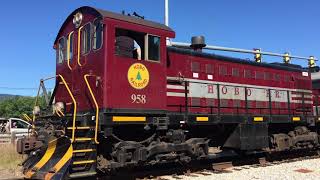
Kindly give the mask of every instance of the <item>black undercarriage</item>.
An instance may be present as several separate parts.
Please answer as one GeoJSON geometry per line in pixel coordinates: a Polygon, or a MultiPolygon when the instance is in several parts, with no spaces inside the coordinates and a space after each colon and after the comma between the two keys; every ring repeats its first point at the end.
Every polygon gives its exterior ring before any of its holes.
{"type": "MultiPolygon", "coordinates": [[[[100,117],[100,122],[97,130],[94,128],[95,122],[92,114],[87,113],[77,116],[75,135],[75,139],[71,143],[74,152],[67,169],[67,173],[61,173],[65,176],[72,177],[79,177],[93,175],[98,172],[108,173],[116,170],[120,168],[124,168],[167,163],[173,162],[186,163],[195,160],[201,160],[208,159],[219,156],[228,156],[228,153],[233,152],[239,154],[257,152],[277,152],[304,149],[314,149],[319,147],[319,135],[317,123],[310,123],[310,118],[301,117],[301,122],[291,122],[289,116],[287,121],[282,117],[277,121],[275,115],[272,120],[267,118],[262,122],[254,122],[250,116],[238,116],[234,117],[231,115],[220,116],[216,121],[210,117],[207,122],[199,122],[193,121],[197,114],[185,116],[184,114],[163,115],[159,114],[148,114],[145,122],[115,122],[109,121],[111,117],[116,115],[127,116],[131,114],[114,114],[102,113],[100,117]],[[98,143],[92,139],[97,131],[98,143]],[[83,127],[89,127],[85,130],[83,127]],[[80,138],[78,142],[76,138],[80,138]]],[[[72,139],[72,116],[67,115],[61,119],[54,116],[46,116],[38,117],[36,125],[35,134],[31,137],[19,140],[18,147],[18,152],[29,154],[29,159],[24,164],[25,172],[32,167],[32,162],[36,162],[40,159],[35,160],[31,154],[38,152],[41,154],[46,154],[39,150],[44,145],[49,146],[48,142],[56,138],[72,139]]],[[[62,159],[63,154],[57,156],[62,159]]],[[[140,114],[133,114],[136,116],[142,115],[140,114]]]]}

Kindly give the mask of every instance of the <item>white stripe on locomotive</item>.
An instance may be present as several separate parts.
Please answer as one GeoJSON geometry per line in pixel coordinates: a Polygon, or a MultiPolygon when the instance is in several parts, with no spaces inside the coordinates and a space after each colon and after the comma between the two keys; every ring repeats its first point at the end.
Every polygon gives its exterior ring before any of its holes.
{"type": "MultiPolygon", "coordinates": [[[[267,88],[270,88],[266,86],[257,86],[246,84],[224,83],[219,83],[220,85],[219,92],[220,90],[220,99],[237,100],[245,100],[245,86],[247,86],[247,100],[252,101],[256,101],[269,102],[269,93],[267,88]]],[[[290,102],[295,103],[299,103],[312,104],[312,101],[310,100],[311,96],[308,90],[299,89],[295,89],[279,88],[271,87],[270,93],[271,93],[271,101],[276,102],[283,102],[288,103],[288,98],[287,91],[290,90],[289,96],[290,102]],[[295,98],[301,98],[304,97],[304,102],[300,99],[292,99],[295,98]],[[302,91],[308,91],[308,93],[304,92],[306,94],[302,95],[302,91]]],[[[189,84],[188,88],[189,90],[188,97],[195,98],[210,98],[217,99],[217,86],[213,81],[209,83],[199,83],[202,82],[208,82],[204,80],[197,80],[197,82],[191,81],[189,79],[189,84]]],[[[185,87],[181,85],[167,85],[168,91],[166,96],[181,97],[185,97],[184,91],[185,87]],[[170,89],[175,89],[184,90],[181,92],[170,92],[170,89]]]]}
{"type": "MultiPolygon", "coordinates": [[[[183,78],[184,81],[191,82],[207,84],[217,84],[229,86],[233,86],[244,87],[253,88],[270,89],[286,91],[293,91],[297,92],[312,93],[312,90],[302,89],[298,89],[282,88],[278,87],[262,86],[249,84],[231,83],[227,82],[213,81],[203,80],[197,79],[183,78]]],[[[177,77],[167,77],[168,80],[181,80],[181,78],[177,77]]]]}

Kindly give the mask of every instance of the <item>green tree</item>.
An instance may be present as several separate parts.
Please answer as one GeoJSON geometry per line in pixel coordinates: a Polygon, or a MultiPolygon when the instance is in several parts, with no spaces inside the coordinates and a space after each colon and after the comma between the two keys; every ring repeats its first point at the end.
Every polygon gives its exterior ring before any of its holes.
{"type": "MultiPolygon", "coordinates": [[[[10,98],[0,102],[0,117],[10,118],[15,117],[19,118],[23,115],[21,114],[31,114],[34,106],[35,100],[37,98],[33,97],[29,97],[17,96],[16,97],[10,98]]],[[[45,100],[43,96],[40,96],[38,102],[38,106],[39,104],[41,108],[44,108],[46,105],[45,100]]]]}

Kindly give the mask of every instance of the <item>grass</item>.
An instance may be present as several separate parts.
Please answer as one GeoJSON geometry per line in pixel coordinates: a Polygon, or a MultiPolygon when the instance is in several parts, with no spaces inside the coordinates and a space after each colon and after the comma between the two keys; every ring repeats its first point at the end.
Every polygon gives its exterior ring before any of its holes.
{"type": "Polygon", "coordinates": [[[17,153],[16,150],[15,146],[11,144],[0,144],[0,154],[1,152],[0,159],[0,173],[2,174],[6,174],[14,176],[20,173],[21,173],[20,170],[21,168],[17,165],[21,164],[24,158],[23,155],[17,153]]]}

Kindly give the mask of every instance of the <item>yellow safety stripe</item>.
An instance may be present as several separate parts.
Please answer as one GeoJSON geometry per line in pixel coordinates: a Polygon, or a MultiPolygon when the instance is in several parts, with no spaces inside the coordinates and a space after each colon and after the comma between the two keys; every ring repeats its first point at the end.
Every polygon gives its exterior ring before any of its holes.
{"type": "Polygon", "coordinates": [[[44,166],[49,160],[52,156],[55,151],[57,142],[57,140],[53,140],[55,141],[51,141],[48,145],[48,147],[45,153],[38,163],[32,168],[29,170],[28,170],[26,174],[25,173],[26,178],[31,178],[32,176],[36,171],[32,171],[35,170],[37,170],[44,166]]]}
{"type": "Polygon", "coordinates": [[[208,121],[210,119],[207,117],[196,117],[196,121],[208,121]]]}
{"type": "Polygon", "coordinates": [[[263,121],[263,117],[254,117],[254,121],[259,122],[263,121]]]}
{"type": "Polygon", "coordinates": [[[58,108],[56,111],[58,115],[58,112],[60,116],[65,116],[65,114],[60,110],[58,108]]]}
{"type": "Polygon", "coordinates": [[[300,121],[300,117],[294,117],[293,116],[292,121],[300,121]]]}
{"type": "Polygon", "coordinates": [[[28,121],[31,122],[32,120],[27,114],[23,114],[24,118],[28,121]]]}
{"type": "Polygon", "coordinates": [[[95,151],[95,149],[80,149],[78,150],[74,150],[73,153],[78,153],[91,152],[95,151]]]}
{"type": "MultiPolygon", "coordinates": [[[[84,127],[77,127],[74,129],[79,130],[84,130],[92,128],[93,127],[86,126],[84,127]]],[[[72,127],[67,127],[68,130],[72,130],[74,128],[72,127]]]]}
{"type": "Polygon", "coordinates": [[[61,117],[62,117],[61,114],[57,111],[55,111],[58,116],[61,117]]]}
{"type": "Polygon", "coordinates": [[[89,141],[93,140],[93,138],[75,138],[75,141],[89,141]]]}
{"type": "Polygon", "coordinates": [[[146,117],[138,117],[122,116],[113,116],[112,121],[115,122],[144,122],[146,121],[146,117]]]}
{"type": "Polygon", "coordinates": [[[77,161],[73,162],[73,165],[77,165],[86,164],[94,163],[96,161],[94,160],[87,160],[85,161],[77,161]]]}
{"type": "Polygon", "coordinates": [[[45,180],[49,180],[54,176],[52,175],[56,175],[54,174],[60,171],[59,170],[72,158],[73,151],[73,148],[71,144],[67,151],[64,155],[59,161],[52,169],[53,169],[53,172],[50,172],[45,175],[45,180]]]}

